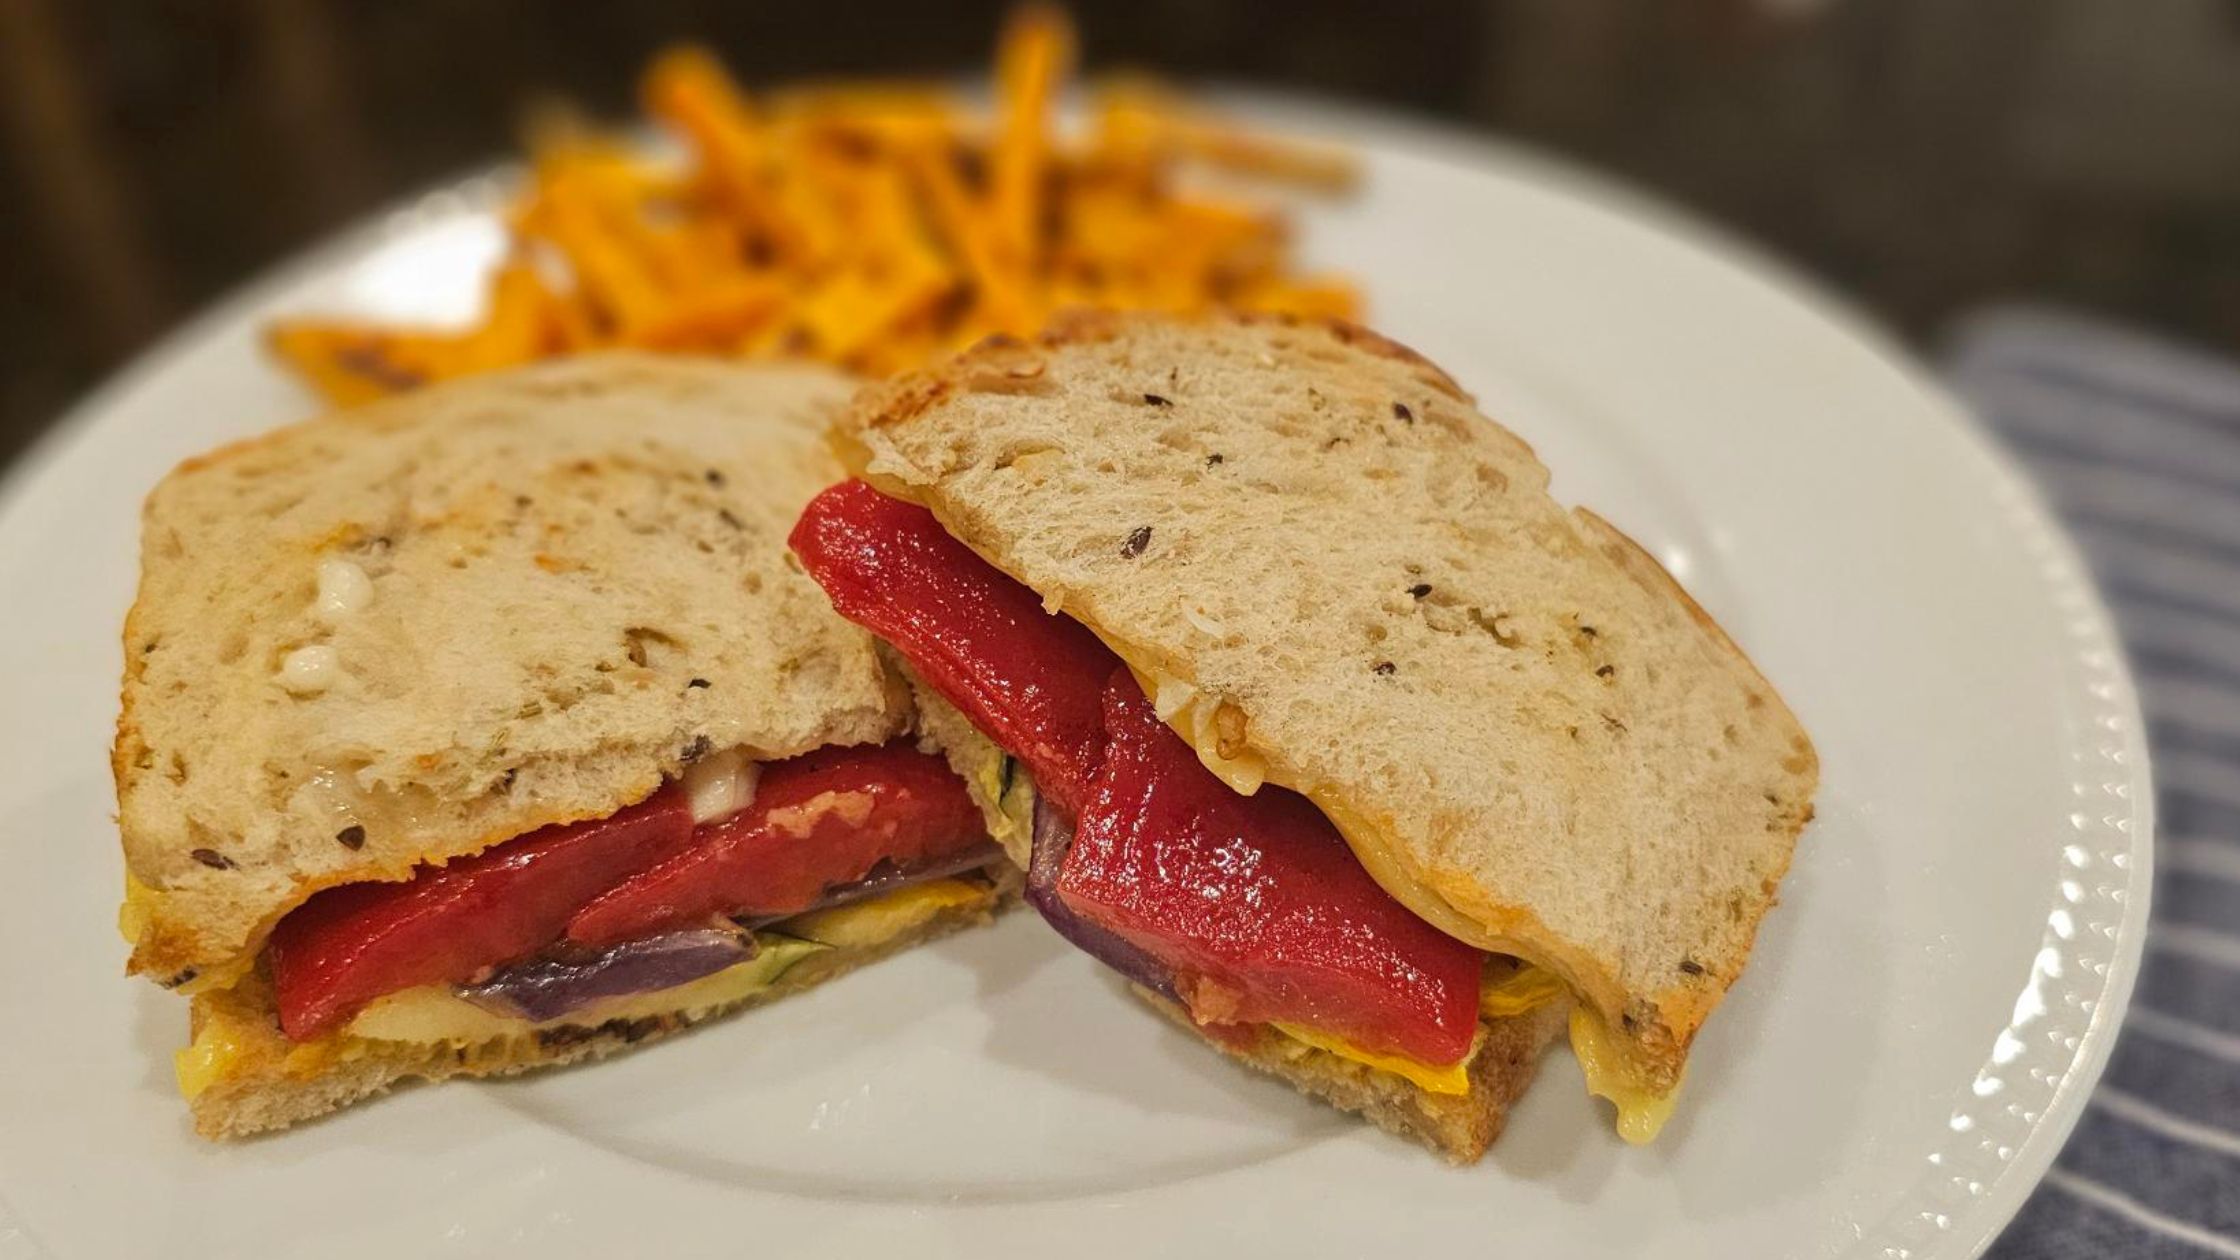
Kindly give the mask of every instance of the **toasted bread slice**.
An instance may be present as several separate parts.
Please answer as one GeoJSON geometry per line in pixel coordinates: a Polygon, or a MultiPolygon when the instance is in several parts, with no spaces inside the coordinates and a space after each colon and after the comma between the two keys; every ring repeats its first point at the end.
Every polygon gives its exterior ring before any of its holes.
{"type": "Polygon", "coordinates": [[[1093,316],[1062,321],[1035,344],[999,339],[860,396],[835,438],[851,468],[888,492],[926,504],[963,543],[1093,630],[1134,668],[1165,718],[1239,791],[1269,780],[1304,792],[1328,813],[1373,876],[1414,911],[1453,935],[1552,969],[1582,998],[1591,1031],[1609,1044],[1621,1080],[1604,1092],[1668,1097],[1700,1025],[1741,971],[1811,808],[1818,764],[1807,734],[1741,651],[1648,555],[1592,513],[1568,510],[1548,494],[1548,473],[1523,441],[1483,416],[1453,380],[1409,350],[1356,327],[1290,321],[1093,316]]]}
{"type": "Polygon", "coordinates": [[[1544,1051],[1563,1029],[1570,1003],[1556,1000],[1520,1015],[1482,1021],[1480,1040],[1467,1067],[1469,1090],[1462,1094],[1434,1094],[1402,1077],[1293,1040],[1273,1030],[1259,1029],[1247,1043],[1208,1038],[1182,1007],[1155,993],[1135,986],[1136,996],[1232,1059],[1274,1077],[1341,1110],[1357,1114],[1386,1131],[1417,1142],[1459,1165],[1478,1161],[1505,1129],[1509,1111],[1533,1080],[1544,1051]]]}
{"type": "Polygon", "coordinates": [[[465,381],[280,430],[187,462],[156,488],[145,507],[142,581],[124,632],[126,664],[114,762],[128,881],[124,920],[134,972],[192,990],[221,987],[242,975],[272,923],[321,887],[406,876],[415,865],[465,855],[544,825],[606,815],[646,795],[699,754],[740,745],[760,759],[891,737],[908,722],[908,693],[879,664],[871,637],[840,619],[785,552],[785,533],[809,496],[840,474],[820,436],[851,383],[829,372],[613,354],[465,381]]]}
{"type": "Polygon", "coordinates": [[[488,1037],[406,1041],[337,1037],[306,1050],[281,1036],[267,983],[253,975],[230,990],[195,995],[193,1008],[196,1054],[216,1056],[218,1061],[196,1061],[191,1110],[197,1132],[211,1139],[237,1138],[293,1126],[414,1080],[501,1076],[593,1059],[657,1039],[729,1013],[789,996],[891,955],[987,919],[1016,899],[1018,873],[1005,870],[980,898],[909,918],[898,932],[880,939],[853,942],[804,957],[769,985],[712,1004],[681,1001],[674,1009],[634,1013],[624,1018],[561,1021],[488,1037]]]}

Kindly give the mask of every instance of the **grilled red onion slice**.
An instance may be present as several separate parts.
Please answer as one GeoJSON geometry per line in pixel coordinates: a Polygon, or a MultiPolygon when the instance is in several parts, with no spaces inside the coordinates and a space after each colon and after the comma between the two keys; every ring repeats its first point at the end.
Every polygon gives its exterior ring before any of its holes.
{"type": "Polygon", "coordinates": [[[906,868],[883,862],[864,879],[830,887],[816,902],[802,910],[716,927],[669,932],[594,951],[561,950],[500,969],[481,982],[456,989],[461,998],[494,1013],[540,1022],[561,1017],[598,1001],[673,987],[693,981],[754,957],[757,951],[751,929],[808,912],[848,904],[908,885],[983,868],[1002,858],[1002,849],[991,840],[933,862],[906,868]]]}
{"type": "Polygon", "coordinates": [[[1074,840],[1074,826],[1046,798],[1038,797],[1035,803],[1032,849],[1025,896],[1049,925],[1069,942],[1131,980],[1172,1000],[1177,997],[1171,970],[1144,951],[1100,925],[1077,914],[1064,904],[1055,887],[1062,863],[1074,840]]]}
{"type": "Polygon", "coordinates": [[[864,879],[831,886],[812,904],[798,911],[737,920],[743,927],[756,928],[783,921],[796,915],[848,904],[914,884],[952,876],[987,867],[1003,858],[1002,848],[993,841],[985,841],[954,854],[917,865],[901,866],[882,860],[864,879]]]}
{"type": "Polygon", "coordinates": [[[549,954],[500,969],[480,983],[458,987],[459,996],[486,1010],[535,1022],[553,1020],[599,1001],[682,985],[753,958],[757,948],[751,933],[725,928],[680,930],[632,941],[597,951],[549,954]]]}

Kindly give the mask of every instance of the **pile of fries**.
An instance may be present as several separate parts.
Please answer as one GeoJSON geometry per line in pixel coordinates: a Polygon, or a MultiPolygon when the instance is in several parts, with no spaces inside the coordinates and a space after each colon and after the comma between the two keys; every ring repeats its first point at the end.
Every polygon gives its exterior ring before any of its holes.
{"type": "Polygon", "coordinates": [[[532,176],[508,215],[510,254],[494,273],[482,322],[464,330],[412,329],[319,319],[284,320],[269,329],[273,349],[329,401],[348,405],[440,380],[603,346],[749,357],[810,358],[881,376],[993,333],[1032,334],[1058,309],[1083,306],[1187,313],[1217,308],[1351,316],[1359,298],[1344,280],[1294,275],[1280,214],[1190,186],[1194,175],[1255,178],[1325,191],[1343,190],[1355,173],[1344,153],[1241,132],[1195,113],[1152,83],[1119,81],[1094,90],[1084,135],[1070,139],[1053,128],[1053,103],[1072,67],[1072,32],[1061,15],[1037,7],[1012,19],[998,50],[993,116],[980,118],[943,90],[904,86],[810,88],[751,101],[704,50],[673,50],[651,66],[642,89],[647,112],[683,142],[682,162],[660,162],[621,142],[569,127],[534,140],[532,176]]]}

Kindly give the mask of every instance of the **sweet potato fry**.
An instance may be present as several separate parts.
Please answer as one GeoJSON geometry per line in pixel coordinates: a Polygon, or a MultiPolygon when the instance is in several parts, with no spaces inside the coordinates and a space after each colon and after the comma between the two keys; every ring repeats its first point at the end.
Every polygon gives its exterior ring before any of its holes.
{"type": "Polygon", "coordinates": [[[267,330],[272,352],[318,393],[343,405],[536,358],[620,346],[754,358],[811,356],[875,376],[902,370],[992,332],[1031,333],[1063,306],[1105,306],[1187,311],[1230,308],[1351,316],[1360,297],[1343,278],[1296,275],[1283,216],[1264,206],[1193,190],[1191,170],[1331,191],[1356,178],[1351,158],[1337,150],[1246,132],[1205,114],[1148,79],[1116,81],[1095,95],[1090,127],[1075,136],[1053,116],[1074,58],[1073,30],[1058,9],[1035,5],[1007,22],[996,56],[994,109],[977,115],[945,89],[910,83],[831,84],[750,98],[705,49],[674,49],[654,59],[641,85],[645,112],[681,142],[674,161],[597,132],[564,107],[542,110],[530,133],[531,172],[504,219],[515,246],[490,276],[484,316],[466,330],[394,328],[347,320],[285,319],[267,330]]]}

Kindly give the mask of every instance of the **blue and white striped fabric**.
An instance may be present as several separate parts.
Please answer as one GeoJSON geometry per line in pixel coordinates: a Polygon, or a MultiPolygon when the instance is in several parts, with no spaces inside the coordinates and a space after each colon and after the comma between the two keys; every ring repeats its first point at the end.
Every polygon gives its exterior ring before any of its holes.
{"type": "Polygon", "coordinates": [[[2143,693],[2159,793],[2158,885],[2145,962],[2131,1013],[2104,1079],[2054,1171],[1989,1255],[2004,1260],[2240,1257],[2240,365],[2063,315],[2014,309],[1980,317],[1961,329],[1948,364],[1952,382],[2032,469],[2086,552],[2116,615],[2143,693]]]}

